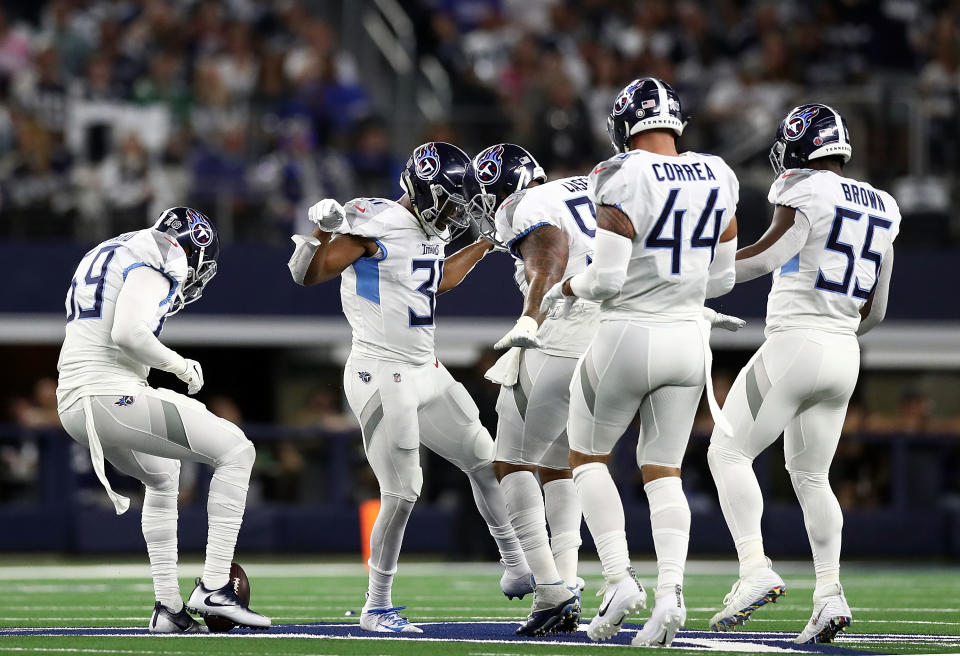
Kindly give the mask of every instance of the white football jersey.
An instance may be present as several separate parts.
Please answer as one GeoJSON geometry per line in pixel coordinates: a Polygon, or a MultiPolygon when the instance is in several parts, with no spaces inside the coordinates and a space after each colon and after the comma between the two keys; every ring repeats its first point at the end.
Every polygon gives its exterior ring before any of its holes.
{"type": "Polygon", "coordinates": [[[770,204],[792,207],[805,216],[811,225],[806,243],[798,254],[774,272],[772,288],[768,298],[766,333],[793,328],[814,328],[834,332],[856,332],[861,318],[859,312],[875,286],[882,261],[898,234],[901,220],[898,205],[891,195],[868,184],[827,171],[804,169],[790,169],[779,175],[772,185],[768,197],[770,204]]]}
{"type": "MultiPolygon", "coordinates": [[[[582,272],[589,263],[593,253],[593,242],[596,231],[596,214],[594,206],[587,193],[588,186],[586,177],[570,177],[549,182],[516,192],[503,201],[496,213],[495,220],[498,237],[508,245],[516,260],[515,278],[525,296],[528,291],[523,261],[514,245],[530,232],[539,227],[549,225],[557,227],[566,235],[569,251],[563,280],[582,272]]],[[[587,348],[596,330],[599,314],[599,303],[579,300],[565,318],[546,318],[537,333],[543,344],[542,350],[547,354],[568,357],[579,357],[587,348]]]]}
{"type": "Polygon", "coordinates": [[[375,240],[380,249],[375,256],[361,258],[341,273],[341,299],[343,311],[352,328],[352,353],[381,360],[420,364],[434,361],[435,296],[442,277],[446,242],[436,237],[428,237],[413,214],[394,201],[376,198],[357,198],[345,204],[345,219],[337,231],[375,240]]]}
{"type": "Polygon", "coordinates": [[[162,273],[170,279],[170,293],[157,308],[155,334],[159,336],[171,300],[178,286],[183,284],[187,274],[186,256],[176,240],[152,228],[123,234],[100,244],[89,251],[81,260],[68,289],[65,303],[67,318],[65,337],[59,357],[58,410],[62,412],[83,395],[97,395],[130,394],[132,389],[145,386],[149,367],[127,356],[111,337],[117,298],[127,274],[136,267],[147,266],[162,273]]]}
{"type": "Polygon", "coordinates": [[[633,249],[622,291],[602,304],[602,319],[637,319],[649,321],[675,321],[701,318],[710,266],[719,236],[725,231],[735,214],[739,196],[739,185],[735,174],[720,157],[689,152],[676,156],[664,156],[641,150],[633,150],[599,163],[589,175],[591,197],[595,204],[615,206],[625,213],[634,225],[633,249]]]}

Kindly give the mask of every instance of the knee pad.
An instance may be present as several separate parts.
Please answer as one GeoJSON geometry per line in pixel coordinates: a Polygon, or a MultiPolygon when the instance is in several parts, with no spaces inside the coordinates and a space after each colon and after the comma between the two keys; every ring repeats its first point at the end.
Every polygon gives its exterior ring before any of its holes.
{"type": "Polygon", "coordinates": [[[462,471],[466,473],[470,473],[490,464],[494,461],[496,451],[496,447],[494,442],[487,430],[482,425],[477,424],[476,431],[464,446],[464,455],[463,462],[458,463],[462,471]]]}
{"type": "Polygon", "coordinates": [[[752,465],[753,459],[738,451],[724,447],[711,443],[708,448],[707,459],[711,472],[715,471],[716,467],[721,464],[743,464],[752,465]]]}
{"type": "Polygon", "coordinates": [[[409,502],[416,502],[420,495],[422,489],[423,479],[422,469],[419,464],[418,451],[414,450],[415,458],[396,458],[395,463],[396,467],[390,480],[378,480],[382,494],[399,498],[409,502]],[[412,459],[414,464],[409,464],[412,459]]]}

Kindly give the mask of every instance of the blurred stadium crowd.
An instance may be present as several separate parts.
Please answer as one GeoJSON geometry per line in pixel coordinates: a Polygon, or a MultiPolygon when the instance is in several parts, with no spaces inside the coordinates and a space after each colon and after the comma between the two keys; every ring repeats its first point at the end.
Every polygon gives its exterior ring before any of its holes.
{"type": "MultiPolygon", "coordinates": [[[[408,0],[401,3],[415,31],[415,57],[440,64],[442,115],[411,122],[359,50],[374,47],[362,34],[343,33],[343,11],[368,9],[374,1],[242,0],[55,0],[9,3],[0,8],[0,240],[96,242],[110,235],[146,226],[168,205],[198,206],[217,222],[226,240],[284,245],[311,204],[322,197],[399,196],[397,177],[411,146],[426,140],[449,140],[472,152],[491,143],[510,140],[528,147],[552,175],[582,173],[611,153],[604,122],[617,90],[641,73],[672,81],[693,116],[681,145],[725,156],[741,178],[741,234],[750,242],[767,224],[768,150],[776,124],[790,107],[812,97],[838,105],[850,122],[855,152],[850,171],[894,192],[905,215],[901,242],[926,250],[956,247],[960,230],[950,210],[960,199],[960,3],[956,0],[715,0],[408,0]]],[[[917,486],[932,480],[911,502],[960,504],[960,416],[944,409],[937,377],[872,374],[851,409],[832,478],[844,507],[871,509],[893,503],[894,463],[905,463],[917,486]],[[950,449],[920,447],[906,460],[893,457],[892,441],[910,435],[918,440],[953,434],[950,449]]],[[[355,422],[342,411],[339,389],[333,384],[302,394],[300,405],[265,418],[284,428],[245,425],[259,448],[253,501],[307,504],[320,500],[332,435],[355,434],[355,422]]],[[[35,497],[41,448],[28,431],[58,427],[53,381],[45,378],[0,410],[15,432],[0,435],[0,502],[17,502],[35,497]]],[[[715,504],[705,460],[709,415],[703,412],[684,474],[693,504],[715,504]]],[[[426,500],[471,504],[461,476],[436,460],[426,460],[426,500]]],[[[455,372],[475,397],[489,429],[494,432],[496,389],[481,378],[492,354],[484,353],[473,368],[455,372]]],[[[353,438],[347,457],[351,496],[375,496],[376,484],[353,438]]],[[[72,461],[92,504],[106,501],[81,450],[72,461]]],[[[202,398],[215,413],[243,423],[242,402],[219,394],[202,398]]],[[[625,486],[635,474],[630,441],[624,440],[617,459],[625,486]]],[[[182,475],[185,501],[198,474],[186,466],[182,475]]],[[[731,377],[717,371],[717,396],[722,399],[731,377]]]]}
{"type": "Polygon", "coordinates": [[[396,176],[410,146],[426,139],[447,139],[471,149],[510,139],[529,147],[551,173],[581,173],[610,152],[604,126],[610,101],[623,84],[642,72],[674,82],[693,117],[684,145],[726,156],[763,195],[770,180],[765,157],[773,130],[784,111],[812,93],[836,103],[849,115],[857,153],[852,166],[879,186],[897,185],[904,210],[929,216],[931,229],[916,232],[918,240],[941,245],[957,231],[946,215],[958,167],[960,83],[960,3],[853,0],[804,2],[655,0],[413,0],[402,3],[415,28],[417,57],[437,60],[446,74],[449,93],[445,119],[403,131],[376,80],[358,66],[357,49],[373,45],[338,29],[338,14],[353,4],[298,0],[56,0],[10,4],[0,23],[0,236],[96,239],[139,225],[166,206],[188,202],[231,226],[234,239],[283,242],[309,202],[324,196],[397,196],[396,176]]]}

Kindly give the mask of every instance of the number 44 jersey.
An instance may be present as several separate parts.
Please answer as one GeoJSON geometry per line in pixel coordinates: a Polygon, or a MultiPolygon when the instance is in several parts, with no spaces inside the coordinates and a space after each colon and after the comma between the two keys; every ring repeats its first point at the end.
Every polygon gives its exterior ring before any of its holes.
{"type": "Polygon", "coordinates": [[[633,249],[624,284],[619,294],[603,302],[601,320],[617,319],[667,322],[701,319],[710,268],[718,240],[735,216],[739,187],[735,174],[720,157],[689,152],[676,156],[661,155],[642,150],[633,150],[599,163],[589,175],[591,196],[596,204],[617,207],[630,219],[634,227],[633,249]]]}
{"type": "Polygon", "coordinates": [[[831,332],[855,332],[860,322],[860,311],[876,284],[882,262],[899,231],[901,216],[896,202],[890,195],[867,184],[823,170],[791,169],[780,174],[772,185],[768,197],[769,203],[796,208],[796,221],[808,221],[810,229],[806,242],[798,253],[773,273],[773,284],[768,300],[766,333],[793,328],[814,328],[831,332]]]}
{"type": "MultiPolygon", "coordinates": [[[[531,232],[543,226],[554,226],[564,233],[567,239],[568,257],[561,281],[584,271],[593,255],[593,243],[596,231],[596,210],[587,193],[588,185],[585,177],[571,177],[552,181],[516,192],[503,201],[497,211],[495,218],[498,237],[507,244],[516,259],[515,280],[525,296],[528,291],[524,266],[519,250],[523,248],[522,240],[531,232]]],[[[580,357],[589,345],[596,330],[600,304],[579,299],[566,317],[547,316],[537,333],[543,344],[542,350],[547,354],[565,357],[580,357]]]]}
{"type": "Polygon", "coordinates": [[[427,237],[414,216],[402,206],[390,200],[375,198],[357,198],[345,204],[345,219],[337,232],[373,239],[379,248],[375,255],[358,259],[341,274],[341,300],[343,311],[352,329],[352,353],[374,359],[419,364],[434,362],[435,297],[443,272],[445,242],[437,237],[427,237]]]}
{"type": "Polygon", "coordinates": [[[145,385],[150,368],[127,356],[111,337],[118,295],[128,273],[135,268],[145,266],[160,272],[170,280],[170,294],[157,306],[155,334],[159,336],[171,300],[178,286],[183,284],[187,273],[187,259],[179,244],[153,228],[123,234],[100,244],[89,251],[81,260],[68,289],[65,303],[67,319],[64,340],[59,359],[58,406],[62,412],[83,395],[123,395],[145,385]]]}

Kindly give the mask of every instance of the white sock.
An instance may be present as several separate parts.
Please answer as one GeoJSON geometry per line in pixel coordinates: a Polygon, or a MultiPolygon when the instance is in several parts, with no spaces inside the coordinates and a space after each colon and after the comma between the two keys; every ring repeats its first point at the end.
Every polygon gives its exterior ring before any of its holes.
{"type": "Polygon", "coordinates": [[[740,566],[740,577],[744,578],[756,570],[768,567],[764,551],[761,530],[761,521],[763,509],[763,497],[752,466],[752,459],[736,451],[711,445],[708,450],[708,462],[717,490],[722,511],[736,547],[740,566]]]}
{"type": "Polygon", "coordinates": [[[405,528],[416,502],[390,495],[381,495],[380,509],[370,535],[370,548],[368,597],[364,609],[392,607],[391,591],[393,579],[396,571],[405,528]]]}
{"type": "Polygon", "coordinates": [[[210,483],[207,508],[208,514],[208,535],[205,562],[202,577],[203,585],[208,589],[219,589],[229,582],[229,572],[233,559],[238,533],[242,523],[250,475],[255,458],[255,448],[248,442],[218,460],[210,483]]]}
{"type": "Polygon", "coordinates": [[[178,579],[177,563],[178,553],[177,530],[178,512],[177,502],[178,490],[175,481],[172,489],[159,490],[146,487],[141,518],[142,530],[148,551],[155,593],[155,599],[175,613],[179,612],[183,605],[178,579]]]}
{"type": "Polygon", "coordinates": [[[835,495],[832,490],[826,473],[815,474],[791,471],[790,476],[795,491],[803,511],[805,525],[812,550],[816,576],[816,587],[814,593],[814,600],[833,594],[838,594],[839,584],[840,555],[843,519],[841,509],[835,495]]]}
{"type": "Polygon", "coordinates": [[[514,529],[509,520],[504,495],[494,473],[492,463],[471,472],[465,472],[471,484],[475,502],[480,513],[486,522],[489,530],[496,543],[505,566],[509,568],[528,568],[523,551],[514,529]]]}
{"type": "Polygon", "coordinates": [[[524,553],[527,562],[537,584],[552,584],[561,581],[550,547],[546,526],[544,503],[540,487],[533,473],[529,471],[516,471],[505,476],[500,482],[506,502],[509,519],[524,553]]]}
{"type": "Polygon", "coordinates": [[[687,500],[682,489],[681,479],[677,477],[664,477],[652,481],[644,485],[649,505],[653,540],[657,557],[658,575],[657,597],[673,592],[676,586],[682,586],[685,563],[687,557],[691,516],[687,500]]]}
{"type": "Polygon", "coordinates": [[[568,586],[574,586],[577,576],[578,554],[581,543],[581,528],[582,514],[578,494],[572,478],[551,480],[543,485],[546,518],[550,529],[552,553],[560,576],[568,586]]]}
{"type": "Polygon", "coordinates": [[[607,467],[604,463],[589,463],[576,467],[573,471],[573,478],[586,522],[596,545],[605,579],[610,583],[617,582],[625,576],[630,563],[625,531],[625,520],[621,499],[607,467]]]}

